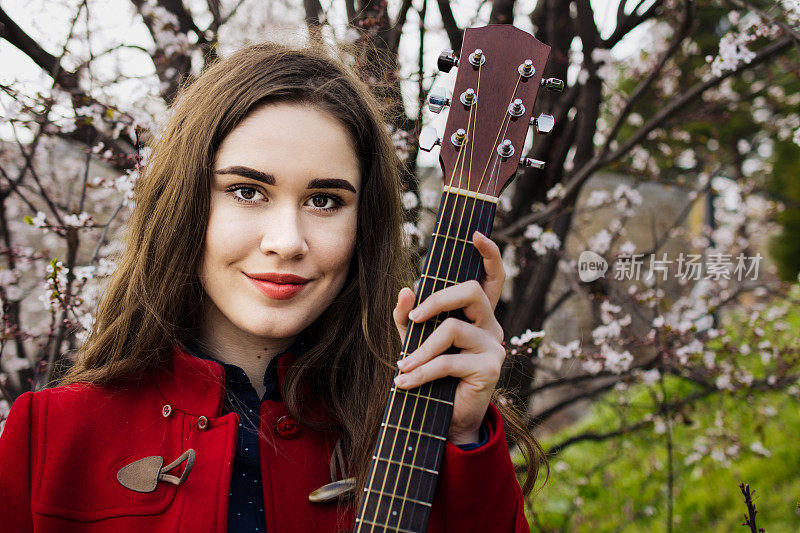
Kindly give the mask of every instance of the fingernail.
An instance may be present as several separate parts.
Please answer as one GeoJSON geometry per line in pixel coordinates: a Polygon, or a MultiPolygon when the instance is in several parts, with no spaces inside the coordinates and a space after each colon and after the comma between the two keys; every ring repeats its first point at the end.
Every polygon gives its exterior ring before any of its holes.
{"type": "Polygon", "coordinates": [[[405,358],[404,358],[397,361],[397,366],[401,369],[403,369],[407,367],[408,363],[407,359],[405,358]]]}
{"type": "Polygon", "coordinates": [[[407,380],[406,376],[402,374],[400,374],[394,378],[394,383],[397,385],[402,387],[406,384],[407,380]]]}
{"type": "Polygon", "coordinates": [[[418,308],[416,308],[409,312],[409,319],[413,321],[417,321],[419,319],[420,315],[418,308]]]}

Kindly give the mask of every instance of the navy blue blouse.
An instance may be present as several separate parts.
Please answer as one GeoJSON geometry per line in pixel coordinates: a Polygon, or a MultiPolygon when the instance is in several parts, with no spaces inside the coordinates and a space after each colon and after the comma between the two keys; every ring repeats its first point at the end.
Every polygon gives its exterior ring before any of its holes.
{"type": "MultiPolygon", "coordinates": [[[[267,390],[261,400],[245,372],[238,366],[222,362],[205,354],[196,346],[184,341],[185,347],[192,355],[221,364],[224,370],[226,386],[226,395],[224,405],[225,413],[233,412],[239,415],[239,427],[229,497],[228,532],[254,532],[261,533],[266,531],[258,436],[260,405],[265,400],[281,401],[277,372],[277,362],[284,352],[273,357],[266,368],[263,383],[267,390]]],[[[479,442],[458,446],[465,450],[471,450],[488,442],[488,432],[482,424],[480,430],[479,442]]],[[[288,350],[299,356],[304,350],[303,342],[297,342],[288,350]]]]}

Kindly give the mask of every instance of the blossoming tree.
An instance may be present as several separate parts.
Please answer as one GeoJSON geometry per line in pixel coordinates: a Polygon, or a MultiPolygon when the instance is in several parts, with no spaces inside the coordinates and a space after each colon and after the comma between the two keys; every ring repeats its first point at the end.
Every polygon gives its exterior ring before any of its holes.
{"type": "MultiPolygon", "coordinates": [[[[425,253],[424,216],[436,207],[437,195],[420,186],[416,137],[425,119],[425,96],[436,77],[429,52],[436,40],[458,51],[466,25],[516,23],[552,46],[547,75],[567,80],[563,95],[542,94],[536,108],[553,114],[556,126],[550,136],[537,138],[528,155],[548,162],[544,170],[524,169],[502,198],[493,235],[503,249],[509,289],[497,310],[508,339],[509,366],[500,400],[528,405],[532,431],[576,404],[637,384],[652,387],[654,401],[645,415],[620,418],[617,427],[574,435],[550,447],[553,455],[578,442],[614,438],[639,430],[654,429],[667,438],[678,415],[698,400],[725,391],[797,388],[796,337],[779,344],[770,337],[787,330],[785,287],[758,261],[766,233],[778,231],[777,220],[789,228],[800,194],[791,190],[800,144],[798,62],[800,3],[796,0],[559,0],[474,2],[473,7],[424,0],[305,2],[118,0],[109,18],[107,1],[74,0],[58,3],[42,0],[34,9],[54,20],[47,32],[21,6],[0,7],[0,34],[4,51],[39,73],[27,81],[6,74],[0,83],[3,112],[0,151],[0,299],[2,306],[0,420],[19,393],[49,383],[69,361],[92,324],[92,312],[104,280],[111,272],[140,166],[147,163],[147,141],[155,135],[181,84],[230,48],[273,35],[279,28],[300,24],[308,38],[368,42],[372,47],[351,56],[389,110],[388,126],[402,161],[408,235],[419,253],[425,253]],[[654,181],[681,190],[687,207],[653,233],[645,247],[628,239],[631,219],[643,200],[640,185],[654,181]],[[587,334],[568,339],[559,338],[558,311],[575,299],[589,302],[592,323],[587,334]],[[571,251],[566,244],[584,211],[609,213],[603,227],[571,251]],[[633,180],[579,199],[591,177],[612,170],[633,180]],[[580,279],[580,251],[591,251],[607,263],[607,275],[587,281],[580,279]],[[685,221],[695,205],[705,203],[702,233],[687,235],[685,221]],[[749,335],[738,338],[724,328],[729,308],[736,311],[749,335]],[[685,254],[668,262],[663,247],[669,239],[684,236],[685,254]],[[111,33],[104,28],[121,20],[131,31],[111,33]],[[759,364],[742,364],[742,357],[756,352],[759,364]],[[692,385],[673,392],[668,378],[692,385]],[[677,286],[667,288],[667,278],[679,279],[677,286]]],[[[759,454],[760,442],[747,444],[759,454]]]]}

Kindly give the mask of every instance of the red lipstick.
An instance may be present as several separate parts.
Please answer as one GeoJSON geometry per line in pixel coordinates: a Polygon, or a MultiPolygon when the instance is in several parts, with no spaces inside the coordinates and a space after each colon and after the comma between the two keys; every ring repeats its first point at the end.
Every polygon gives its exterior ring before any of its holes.
{"type": "Polygon", "coordinates": [[[245,274],[254,286],[269,297],[278,300],[284,300],[291,299],[304,289],[311,280],[303,277],[292,274],[270,273],[256,273],[252,274],[245,274]]]}

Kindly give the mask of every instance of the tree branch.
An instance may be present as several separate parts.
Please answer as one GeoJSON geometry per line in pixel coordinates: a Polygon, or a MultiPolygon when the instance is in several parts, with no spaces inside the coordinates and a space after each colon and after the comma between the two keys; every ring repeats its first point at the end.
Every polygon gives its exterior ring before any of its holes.
{"type": "Polygon", "coordinates": [[[318,40],[322,39],[320,14],[322,13],[322,7],[319,0],[303,0],[305,12],[305,21],[310,35],[313,40],[318,40]]]}
{"type": "Polygon", "coordinates": [[[550,203],[545,209],[520,218],[499,232],[501,237],[510,238],[522,232],[527,226],[550,218],[557,212],[561,211],[565,205],[571,205],[575,200],[583,183],[599,169],[622,157],[634,146],[665,121],[676,114],[679,110],[698,98],[707,90],[719,84],[726,79],[751,68],[789,48],[794,42],[792,37],[786,36],[773,42],[761,49],[750,63],[743,64],[719,76],[697,84],[688,90],[683,92],[665,106],[613,153],[599,152],[577,170],[569,179],[565,186],[565,194],[560,200],[550,203]]]}
{"type": "MultiPolygon", "coordinates": [[[[565,439],[558,443],[548,448],[547,452],[548,458],[558,454],[571,445],[587,441],[596,442],[600,442],[631,433],[653,424],[653,419],[643,419],[632,424],[619,427],[618,429],[607,432],[588,431],[565,439]]],[[[682,399],[671,403],[665,404],[666,410],[670,413],[680,410],[685,406],[714,393],[719,391],[715,389],[705,389],[690,394],[682,399]]]]}
{"type": "Polygon", "coordinates": [[[687,35],[691,26],[691,14],[692,4],[691,0],[684,0],[684,11],[680,26],[676,38],[672,39],[670,45],[648,77],[641,81],[626,102],[624,108],[619,114],[617,119],[611,130],[601,151],[604,152],[608,151],[610,143],[614,140],[625,122],[634,105],[652,84],[661,72],[668,61],[680,47],[687,35]]]}
{"type": "Polygon", "coordinates": [[[493,2],[489,20],[489,24],[513,24],[514,20],[514,16],[513,12],[514,8],[515,0],[494,0],[493,2]]]}
{"type": "Polygon", "coordinates": [[[462,46],[463,40],[463,31],[458,26],[454,18],[449,1],[443,0],[437,0],[444,28],[448,36],[452,48],[455,52],[458,55],[462,46]]]}
{"type": "MultiPolygon", "coordinates": [[[[389,49],[394,56],[397,56],[399,45],[402,35],[402,30],[406,20],[408,11],[412,6],[412,0],[403,0],[398,14],[397,19],[393,25],[389,38],[389,49]]],[[[422,20],[421,25],[424,21],[424,14],[422,20]]]]}
{"type": "Polygon", "coordinates": [[[636,6],[629,15],[625,15],[624,10],[624,5],[628,2],[625,0],[620,0],[620,4],[617,15],[617,22],[615,30],[609,38],[602,41],[602,47],[608,49],[612,48],[633,29],[645,21],[653,17],[658,9],[662,6],[664,0],[657,0],[646,10],[640,14],[636,14],[640,7],[644,4],[646,0],[640,0],[636,6]]]}
{"type": "Polygon", "coordinates": [[[10,18],[0,6],[0,36],[25,54],[53,78],[58,85],[65,89],[78,88],[78,73],[67,71],[61,68],[60,60],[45,50],[10,18]]]}
{"type": "Polygon", "coordinates": [[[618,381],[615,379],[606,384],[598,386],[592,389],[575,395],[563,400],[532,416],[528,426],[532,429],[560,411],[582,400],[593,398],[614,388],[618,381]]]}

